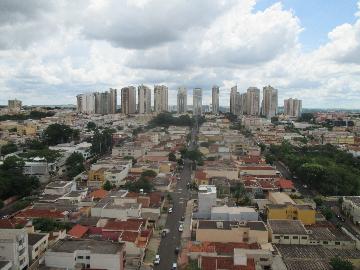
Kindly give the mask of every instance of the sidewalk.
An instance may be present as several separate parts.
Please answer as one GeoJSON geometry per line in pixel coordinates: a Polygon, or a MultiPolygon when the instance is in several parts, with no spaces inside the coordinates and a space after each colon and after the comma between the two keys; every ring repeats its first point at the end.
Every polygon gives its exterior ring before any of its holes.
{"type": "Polygon", "coordinates": [[[192,199],[187,202],[187,204],[185,214],[184,226],[184,230],[181,237],[181,252],[178,257],[178,264],[179,266],[183,266],[188,264],[188,251],[187,249],[188,243],[191,239],[191,221],[193,209],[193,201],[192,199]]]}

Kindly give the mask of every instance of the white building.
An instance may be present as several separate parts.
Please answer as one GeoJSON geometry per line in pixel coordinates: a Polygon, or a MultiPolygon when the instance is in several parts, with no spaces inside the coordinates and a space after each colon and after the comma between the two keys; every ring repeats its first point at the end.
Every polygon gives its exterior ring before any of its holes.
{"type": "Polygon", "coordinates": [[[113,147],[112,150],[112,156],[115,157],[122,157],[131,156],[137,159],[145,154],[145,150],[144,148],[139,146],[135,146],[130,144],[131,145],[126,145],[119,147],[113,147]]]}
{"type": "Polygon", "coordinates": [[[70,192],[71,191],[74,184],[74,182],[70,181],[55,181],[46,185],[46,186],[44,190],[44,194],[49,195],[64,195],[70,192]]]}
{"type": "Polygon", "coordinates": [[[231,88],[230,95],[230,113],[231,113],[235,115],[239,114],[238,113],[237,108],[237,94],[238,94],[237,90],[237,86],[235,86],[231,88]]]}
{"type": "Polygon", "coordinates": [[[216,187],[213,185],[200,185],[198,191],[198,203],[199,205],[197,214],[198,218],[204,218],[209,219],[211,216],[211,210],[213,206],[216,206],[216,202],[217,196],[216,187]]]}
{"type": "Polygon", "coordinates": [[[37,259],[47,250],[48,246],[48,242],[49,234],[47,233],[32,233],[28,234],[28,241],[29,257],[29,261],[32,262],[37,259]]]}
{"type": "Polygon", "coordinates": [[[28,247],[28,237],[26,229],[0,229],[0,261],[12,261],[12,270],[24,269],[28,266],[29,262],[28,247]]]}
{"type": "Polygon", "coordinates": [[[214,85],[212,88],[212,113],[214,114],[218,114],[219,112],[219,86],[214,85]]]}
{"type": "Polygon", "coordinates": [[[140,85],[138,88],[138,113],[143,114],[147,114],[151,113],[151,89],[148,87],[144,85],[140,85]]]}
{"type": "Polygon", "coordinates": [[[125,244],[107,241],[93,240],[61,240],[53,246],[45,255],[45,264],[47,267],[62,268],[70,270],[81,269],[96,269],[119,270],[124,270],[124,254],[125,244]]]}
{"type": "Polygon", "coordinates": [[[343,197],[342,208],[343,212],[351,219],[353,223],[358,224],[360,224],[360,196],[345,196],[343,197]]]}
{"type": "Polygon", "coordinates": [[[138,203],[136,198],[113,197],[109,196],[99,201],[96,205],[91,208],[91,216],[99,217],[104,218],[112,218],[124,220],[130,218],[141,218],[141,211],[142,205],[138,203]]]}
{"type": "Polygon", "coordinates": [[[262,115],[268,117],[266,118],[270,118],[276,115],[278,111],[278,90],[270,86],[267,86],[263,87],[263,92],[262,111],[262,115]]]}
{"type": "Polygon", "coordinates": [[[168,87],[164,85],[155,85],[154,88],[154,108],[155,112],[159,112],[168,111],[168,87]]]}
{"type": "Polygon", "coordinates": [[[246,207],[229,207],[225,205],[226,206],[212,207],[211,212],[211,220],[215,220],[234,221],[258,221],[258,214],[255,210],[254,208],[246,207]]]}
{"type": "Polygon", "coordinates": [[[187,89],[184,87],[180,87],[178,88],[177,99],[177,111],[179,114],[186,113],[187,111],[187,89]]]}

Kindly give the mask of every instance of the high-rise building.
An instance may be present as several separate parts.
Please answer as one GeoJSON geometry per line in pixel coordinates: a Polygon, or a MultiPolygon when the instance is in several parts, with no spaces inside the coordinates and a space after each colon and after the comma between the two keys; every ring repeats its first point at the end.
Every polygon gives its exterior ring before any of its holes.
{"type": "Polygon", "coordinates": [[[28,235],[26,229],[0,229],[0,259],[3,261],[9,261],[13,264],[11,269],[26,269],[29,263],[28,242],[28,235]]]}
{"type": "Polygon", "coordinates": [[[202,113],[202,89],[200,88],[194,88],[193,91],[193,114],[196,115],[201,115],[202,113]]]}
{"type": "Polygon", "coordinates": [[[117,109],[117,89],[110,88],[110,102],[109,113],[111,114],[115,114],[117,109]]]}
{"type": "Polygon", "coordinates": [[[155,112],[159,112],[168,111],[168,87],[164,85],[155,85],[154,88],[154,108],[155,112]]]}
{"type": "Polygon", "coordinates": [[[247,93],[244,93],[240,94],[240,115],[242,115],[247,113],[247,93]]]}
{"type": "Polygon", "coordinates": [[[258,88],[254,87],[250,87],[247,89],[246,104],[247,102],[246,110],[248,115],[259,115],[260,111],[260,91],[258,88]]]}
{"type": "Polygon", "coordinates": [[[184,113],[186,113],[187,109],[187,89],[184,87],[180,87],[178,88],[177,99],[177,111],[179,114],[184,113]]]}
{"type": "Polygon", "coordinates": [[[129,86],[121,89],[121,107],[122,113],[127,115],[136,113],[136,88],[133,86],[129,86]]]}
{"type": "Polygon", "coordinates": [[[284,114],[290,116],[288,117],[293,117],[298,118],[301,116],[302,112],[302,100],[289,98],[284,100],[284,114]]]}
{"type": "Polygon", "coordinates": [[[219,86],[215,85],[212,88],[212,113],[214,114],[218,114],[219,112],[219,86]]]}
{"type": "Polygon", "coordinates": [[[148,87],[144,85],[140,85],[139,87],[138,85],[138,113],[143,114],[147,114],[151,113],[151,89],[148,87]]]}
{"type": "Polygon", "coordinates": [[[278,90],[270,86],[265,86],[264,88],[263,86],[263,91],[262,110],[262,115],[268,118],[270,118],[276,115],[278,111],[278,90]]]}
{"type": "Polygon", "coordinates": [[[11,112],[17,112],[21,111],[22,105],[22,101],[15,99],[13,100],[8,100],[8,110],[11,112]]]}
{"type": "Polygon", "coordinates": [[[104,114],[102,115],[116,113],[117,99],[117,89],[110,89],[110,91],[102,92],[98,92],[82,94],[77,95],[77,110],[82,113],[91,114],[104,114]]]}
{"type": "Polygon", "coordinates": [[[230,97],[230,113],[234,114],[235,115],[239,114],[237,112],[237,101],[236,103],[237,99],[237,86],[235,86],[231,88],[230,97]]]}

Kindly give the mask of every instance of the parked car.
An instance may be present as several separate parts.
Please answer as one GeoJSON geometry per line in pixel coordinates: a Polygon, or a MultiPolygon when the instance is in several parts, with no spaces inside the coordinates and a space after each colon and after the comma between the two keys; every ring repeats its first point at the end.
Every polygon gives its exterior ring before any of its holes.
{"type": "Polygon", "coordinates": [[[173,213],[173,208],[171,206],[168,210],[168,213],[173,213]]]}
{"type": "Polygon", "coordinates": [[[155,265],[159,265],[160,263],[160,256],[158,253],[155,257],[154,262],[155,265]]]}
{"type": "Polygon", "coordinates": [[[175,254],[178,254],[180,252],[180,248],[178,247],[176,247],[175,250],[175,254]]]}
{"type": "Polygon", "coordinates": [[[180,224],[178,230],[180,231],[178,232],[183,232],[183,224],[180,224]]]}
{"type": "Polygon", "coordinates": [[[163,229],[161,233],[161,235],[163,238],[167,236],[166,235],[171,231],[168,229],[163,229]]]}
{"type": "Polygon", "coordinates": [[[177,263],[173,263],[172,266],[172,270],[178,269],[177,268],[177,263]]]}
{"type": "Polygon", "coordinates": [[[181,221],[184,221],[185,219],[185,217],[183,215],[181,218],[181,221]]]}

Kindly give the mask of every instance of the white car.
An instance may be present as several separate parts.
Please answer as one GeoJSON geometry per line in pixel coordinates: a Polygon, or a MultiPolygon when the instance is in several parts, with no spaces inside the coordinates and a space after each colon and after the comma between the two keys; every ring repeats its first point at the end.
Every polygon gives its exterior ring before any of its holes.
{"type": "Polygon", "coordinates": [[[172,207],[168,209],[168,213],[172,213],[173,212],[173,208],[172,207]]]}
{"type": "Polygon", "coordinates": [[[178,232],[183,232],[183,224],[180,224],[178,230],[180,231],[178,232]]]}
{"type": "Polygon", "coordinates": [[[155,265],[159,265],[160,263],[160,255],[157,254],[155,257],[154,262],[155,265]]]}
{"type": "Polygon", "coordinates": [[[173,270],[177,269],[177,263],[173,263],[172,268],[173,270]]]}

